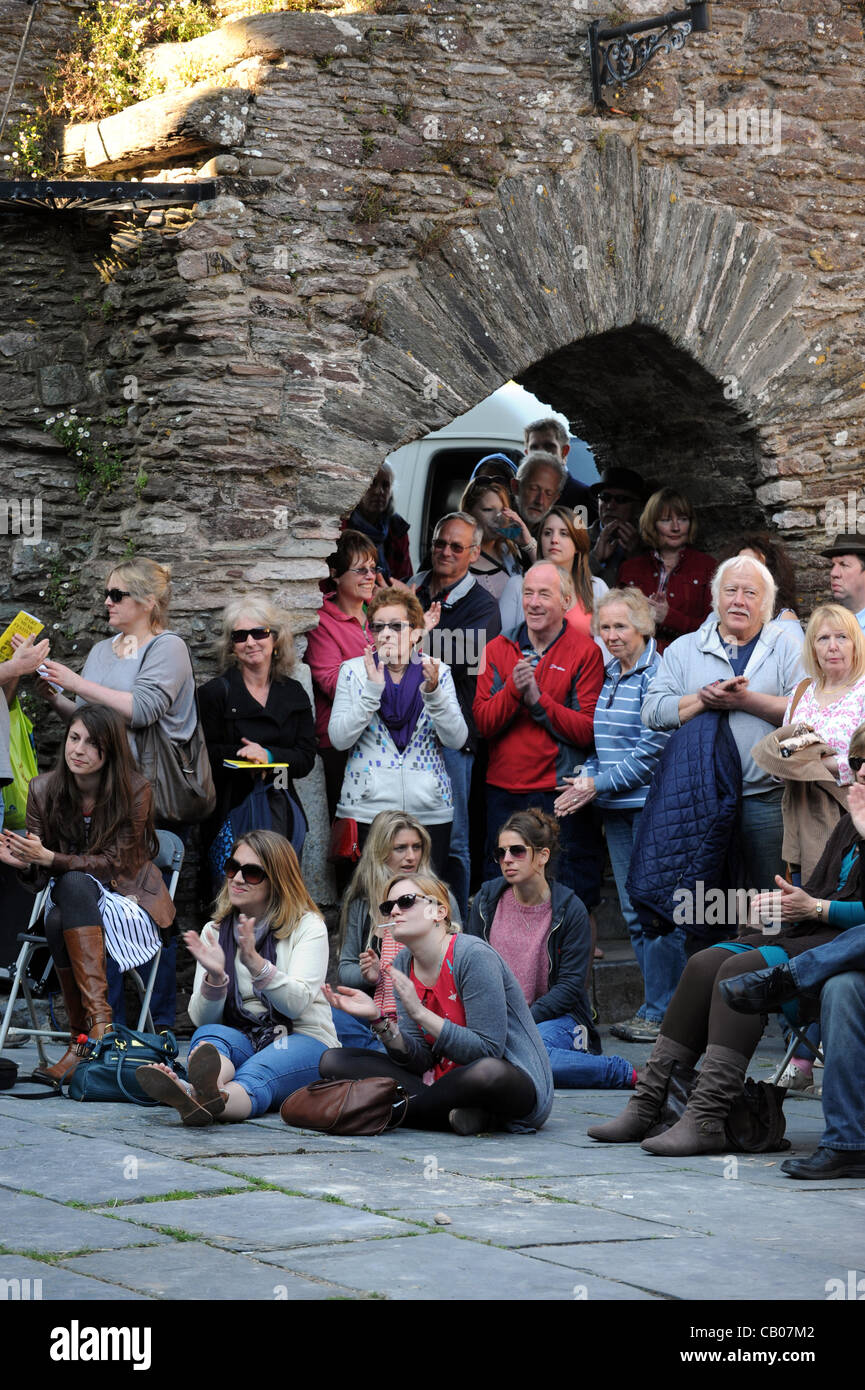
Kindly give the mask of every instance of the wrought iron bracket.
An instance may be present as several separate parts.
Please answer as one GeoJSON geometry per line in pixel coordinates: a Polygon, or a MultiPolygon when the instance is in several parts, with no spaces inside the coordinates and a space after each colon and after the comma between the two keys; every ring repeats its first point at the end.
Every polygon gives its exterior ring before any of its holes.
{"type": "Polygon", "coordinates": [[[596,106],[603,101],[602,88],[607,85],[627,83],[640,73],[657,53],[668,53],[683,48],[690,33],[709,31],[708,7],[704,0],[690,0],[686,9],[668,12],[660,17],[604,29],[599,20],[592,21],[588,31],[588,44],[591,72],[593,100],[596,106]]]}
{"type": "Polygon", "coordinates": [[[40,209],[55,212],[73,210],[100,212],[128,211],[140,204],[149,209],[189,205],[217,196],[218,186],[215,181],[180,183],[92,180],[41,179],[29,180],[0,181],[0,211],[40,209]]]}

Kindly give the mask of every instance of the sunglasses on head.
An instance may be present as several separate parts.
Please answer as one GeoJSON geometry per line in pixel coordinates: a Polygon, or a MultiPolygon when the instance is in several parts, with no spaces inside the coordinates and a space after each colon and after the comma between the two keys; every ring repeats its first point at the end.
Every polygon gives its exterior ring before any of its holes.
{"type": "Polygon", "coordinates": [[[267,627],[253,627],[255,628],[233,630],[231,634],[232,643],[238,645],[246,642],[250,636],[257,641],[261,641],[270,635],[272,630],[267,627]]]}
{"type": "Polygon", "coordinates": [[[124,599],[131,596],[130,591],[124,591],[117,588],[104,589],[104,598],[115,604],[119,604],[124,599]]]}
{"type": "Polygon", "coordinates": [[[865,762],[865,758],[856,756],[849,756],[848,759],[849,766],[854,773],[858,773],[865,762]]]}
{"type": "Polygon", "coordinates": [[[403,911],[410,909],[418,899],[433,902],[438,901],[421,893],[406,893],[395,899],[386,900],[378,906],[382,916],[390,917],[396,907],[403,911]]]}
{"type": "Polygon", "coordinates": [[[234,879],[239,871],[244,882],[251,886],[258,886],[267,879],[267,872],[262,866],[254,864],[240,864],[235,858],[229,858],[224,866],[227,879],[234,879]]]}
{"type": "Polygon", "coordinates": [[[529,849],[526,845],[518,844],[505,847],[500,846],[496,848],[495,853],[496,860],[501,864],[508,853],[512,858],[517,859],[525,858],[529,853],[529,849]]]}

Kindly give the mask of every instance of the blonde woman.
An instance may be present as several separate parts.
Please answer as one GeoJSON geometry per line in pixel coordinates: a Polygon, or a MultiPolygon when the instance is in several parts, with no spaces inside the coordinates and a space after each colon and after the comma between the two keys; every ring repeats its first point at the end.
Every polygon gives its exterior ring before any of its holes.
{"type": "MultiPolygon", "coordinates": [[[[377,905],[385,898],[387,885],[397,873],[430,875],[431,839],[426,829],[414,818],[400,811],[382,811],[375,817],[343,902],[340,920],[338,979],[340,985],[363,990],[373,998],[382,1013],[396,1019],[397,1007],[388,971],[400,948],[383,921],[377,905]]],[[[334,1023],[343,1046],[382,1048],[367,1026],[343,1011],[334,1011],[334,1023]]],[[[453,894],[449,893],[451,921],[460,924],[459,912],[453,894]]]]}
{"type": "Polygon", "coordinates": [[[467,1136],[488,1129],[534,1130],[545,1123],[553,1103],[553,1083],[549,1060],[521,989],[511,970],[487,942],[459,933],[451,917],[447,887],[435,877],[414,874],[394,876],[379,907],[383,917],[389,918],[393,936],[403,947],[389,971],[397,1001],[397,1022],[382,1013],[365,991],[341,987],[338,992],[324,987],[330,1004],[367,1023],[383,1044],[387,1055],[354,1048],[327,1051],[321,1059],[320,1072],[323,1079],[385,1076],[398,1080],[409,1096],[405,1125],[421,1129],[448,1130],[467,1136]]]}
{"type": "Polygon", "coordinates": [[[329,956],[326,926],[307,891],[293,850],[283,836],[257,830],[239,838],[227,863],[224,884],[214,907],[214,919],[199,932],[185,932],[183,940],[198,963],[188,1015],[197,1026],[190,1045],[187,1084],[165,1065],[141,1066],[135,1075],[149,1096],[178,1110],[184,1125],[205,1126],[217,1119],[240,1122],[278,1108],[287,1096],[318,1078],[318,1063],[326,1049],[337,1045],[329,1006],[322,992],[329,956]]]}
{"type": "MultiPolygon", "coordinates": [[[[197,724],[194,675],[185,641],[167,627],[172,583],[170,567],[141,556],[112,569],[106,578],[104,596],[107,621],[115,635],[96,644],[89,652],[80,675],[61,663],[49,660],[43,665],[48,680],[60,685],[66,694],[58,694],[44,680],[37,689],[68,725],[83,703],[101,705],[116,711],[126,723],[131,750],[137,757],[135,731],[157,723],[172,741],[184,743],[192,738],[197,724]]],[[[164,946],[150,1007],[156,1028],[174,1028],[176,1007],[176,937],[164,946]]],[[[125,1020],[122,977],[111,959],[108,963],[109,996],[115,1019],[125,1020]]],[[[186,828],[171,824],[170,829],[185,839],[186,828]]],[[[156,827],[166,826],[156,810],[156,827]]]]}
{"type": "MultiPolygon", "coordinates": [[[[219,656],[222,674],[207,682],[199,691],[202,724],[217,793],[217,807],[203,831],[205,843],[210,843],[225,824],[231,812],[241,805],[264,777],[270,824],[245,824],[244,829],[272,829],[289,839],[300,857],[307,825],[294,788],[294,778],[304,778],[313,768],[315,756],[314,722],[310,701],[302,685],[290,675],[297,665],[293,637],[287,615],[263,595],[244,595],[232,601],[224,610],[219,656]],[[259,764],[263,772],[224,767],[226,758],[259,764]],[[267,771],[268,765],[288,763],[279,776],[267,771]]],[[[217,888],[231,839],[221,848],[217,845],[210,857],[217,888]]]]}
{"type": "Polygon", "coordinates": [[[834,752],[824,759],[824,764],[841,785],[850,785],[855,780],[847,759],[847,750],[854,731],[865,719],[865,637],[855,615],[838,604],[826,603],[815,609],[807,625],[801,660],[811,681],[806,686],[801,682],[788,702],[783,719],[784,726],[792,722],[808,724],[834,752]]]}

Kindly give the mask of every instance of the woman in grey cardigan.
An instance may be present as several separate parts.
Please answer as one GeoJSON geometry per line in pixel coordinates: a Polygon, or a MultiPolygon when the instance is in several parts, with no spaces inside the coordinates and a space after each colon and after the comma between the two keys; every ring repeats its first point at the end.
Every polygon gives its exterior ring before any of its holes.
{"type": "Polygon", "coordinates": [[[406,1124],[421,1129],[449,1129],[464,1136],[495,1128],[531,1132],[545,1123],[553,1103],[553,1081],[549,1060],[519,984],[497,952],[482,940],[460,934],[451,920],[447,887],[434,877],[412,875],[393,878],[379,910],[390,919],[392,934],[404,947],[389,970],[399,1013],[395,1023],[362,991],[341,986],[337,992],[324,986],[330,1005],[366,1022],[383,1043],[387,1056],[353,1047],[327,1051],[320,1060],[320,1074],[325,1080],[381,1076],[397,1079],[409,1096],[406,1124]]]}

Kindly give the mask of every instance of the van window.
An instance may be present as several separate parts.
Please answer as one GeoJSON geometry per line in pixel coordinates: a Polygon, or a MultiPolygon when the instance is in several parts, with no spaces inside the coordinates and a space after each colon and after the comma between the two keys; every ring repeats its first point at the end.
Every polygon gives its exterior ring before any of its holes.
{"type": "Polygon", "coordinates": [[[458,510],[462,494],[477,463],[490,452],[504,452],[517,463],[522,455],[520,450],[502,449],[487,445],[483,447],[440,449],[430,457],[422,527],[422,542],[419,546],[421,568],[429,568],[431,537],[436,523],[443,516],[452,511],[458,510]]]}

